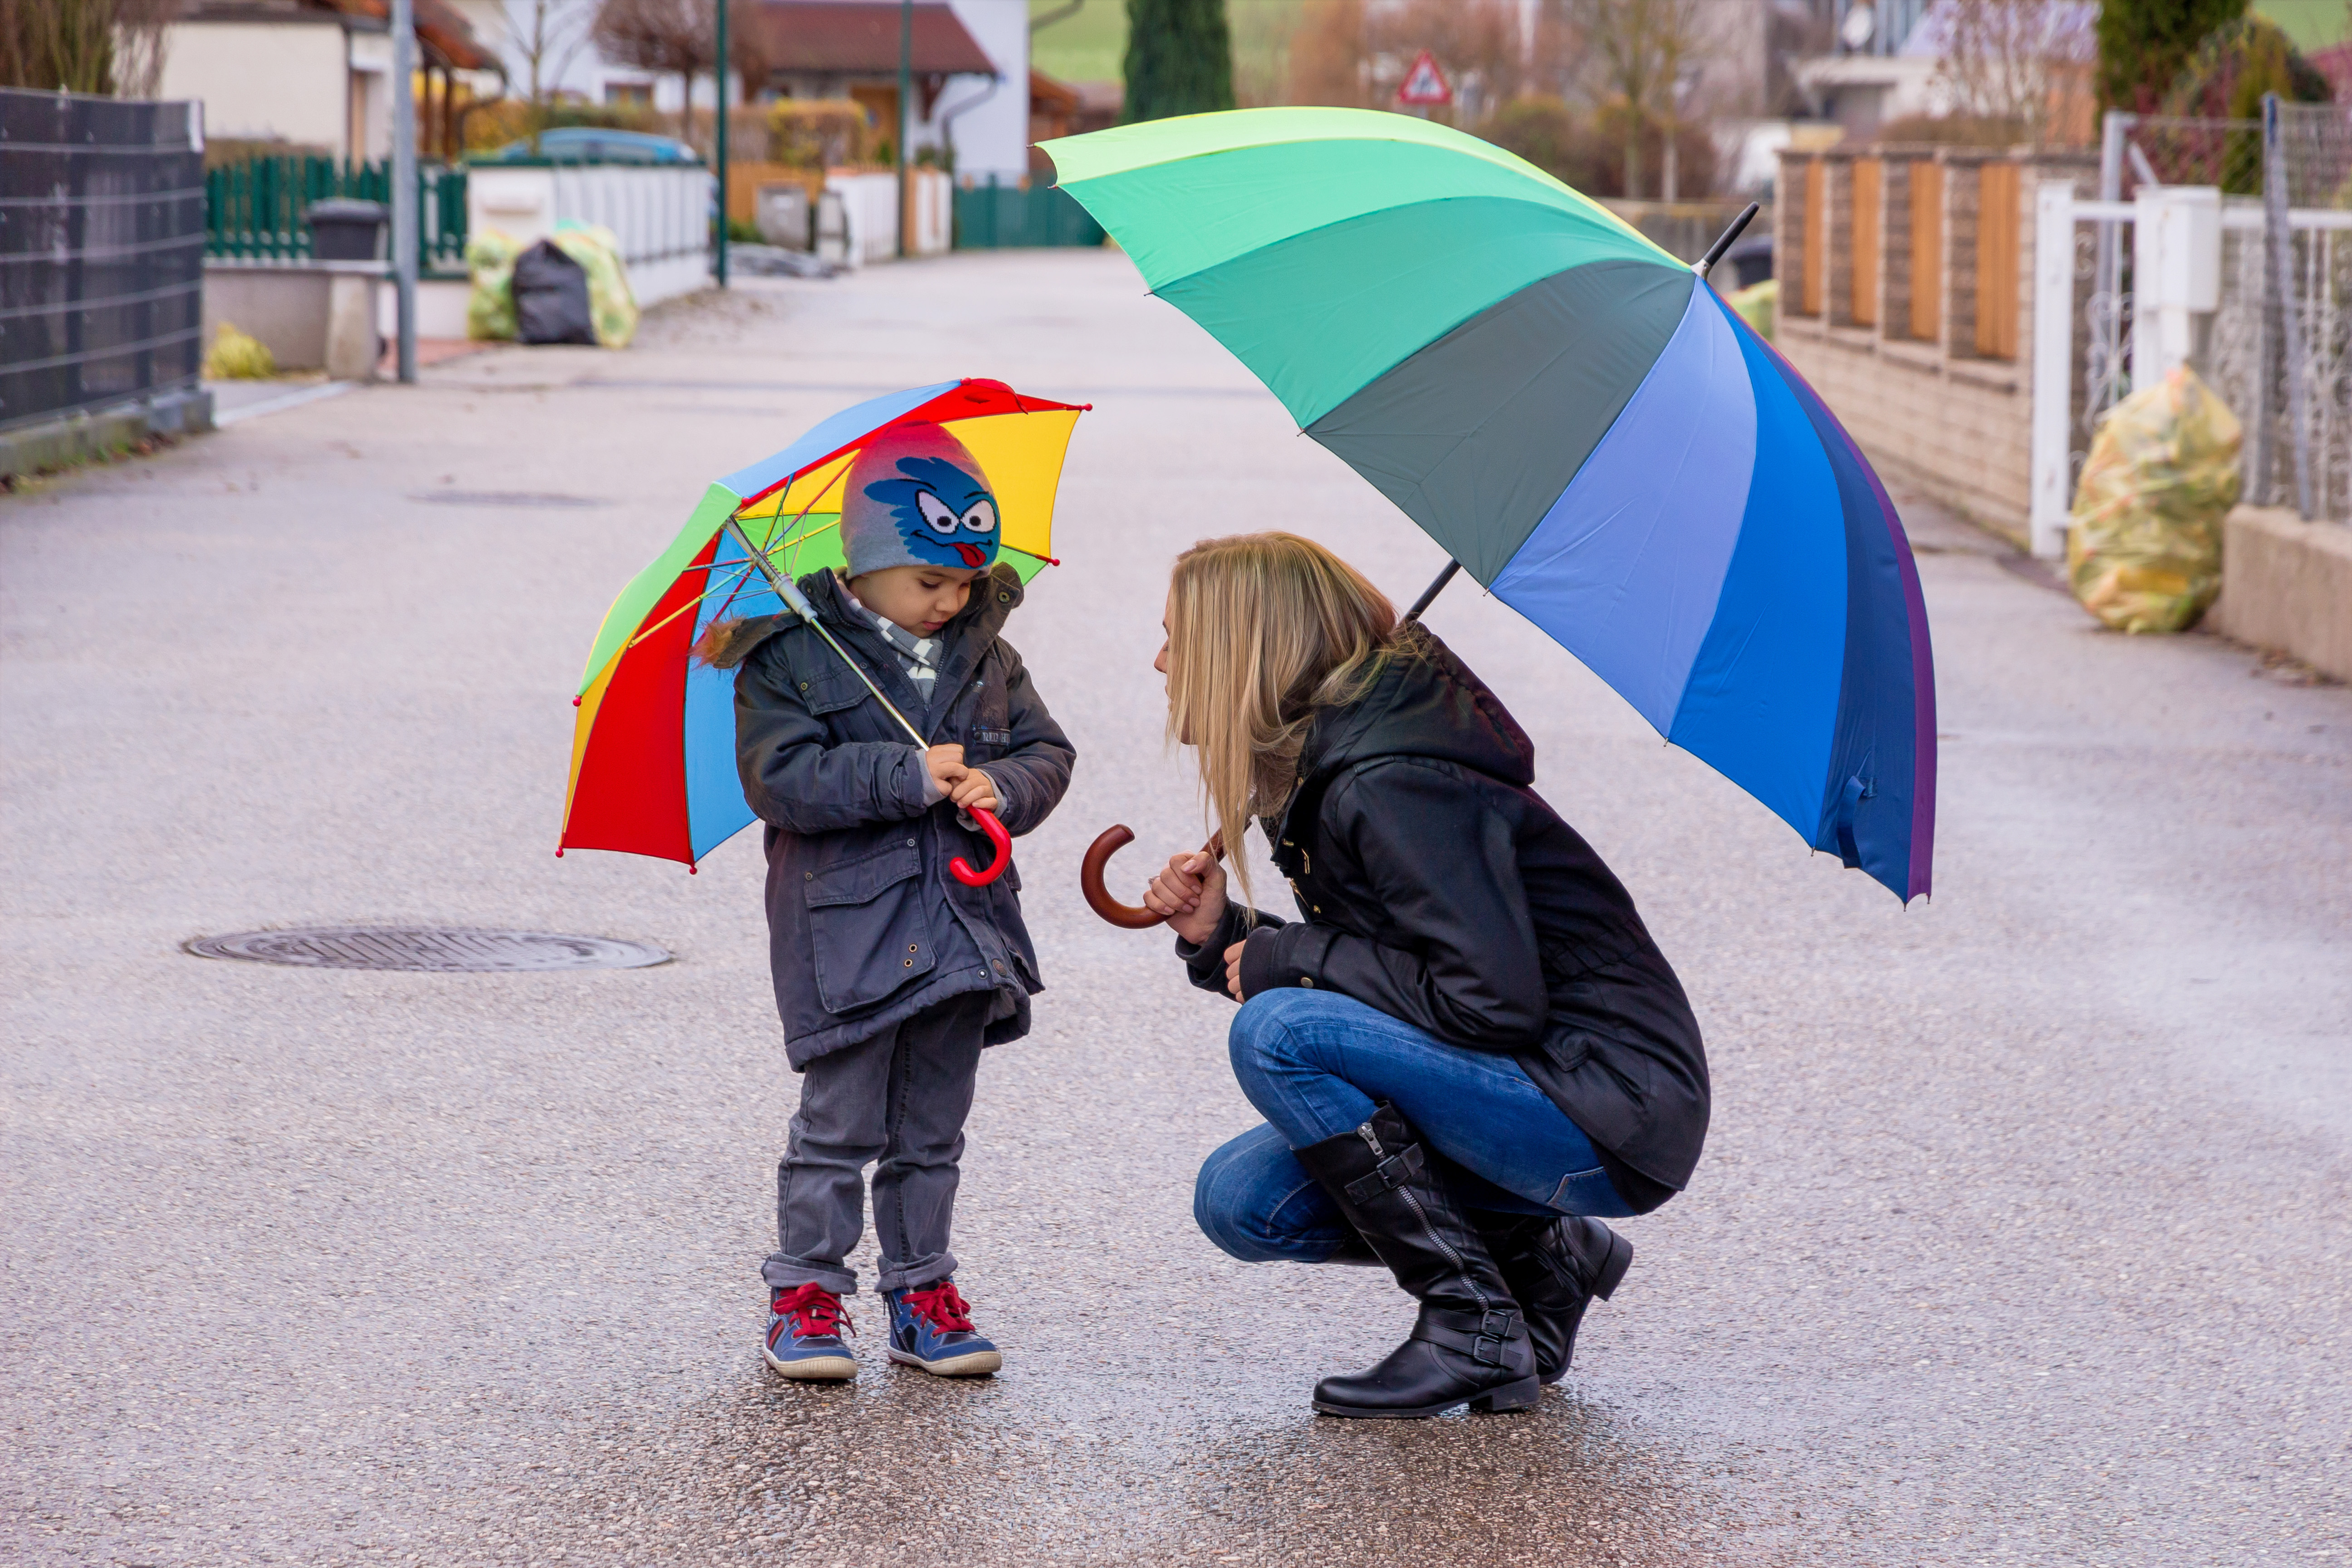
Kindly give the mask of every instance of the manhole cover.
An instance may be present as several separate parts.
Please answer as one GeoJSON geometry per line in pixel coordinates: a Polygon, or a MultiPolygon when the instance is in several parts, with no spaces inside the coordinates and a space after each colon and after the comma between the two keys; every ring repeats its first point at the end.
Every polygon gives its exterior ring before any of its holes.
{"type": "Polygon", "coordinates": [[[437,490],[419,493],[410,499],[428,503],[491,508],[562,509],[595,508],[605,503],[592,498],[551,492],[437,490]]]}
{"type": "Polygon", "coordinates": [[[318,968],[436,972],[508,972],[644,967],[667,962],[671,955],[657,946],[613,939],[541,932],[405,927],[332,927],[243,932],[193,940],[184,945],[193,955],[318,968]]]}

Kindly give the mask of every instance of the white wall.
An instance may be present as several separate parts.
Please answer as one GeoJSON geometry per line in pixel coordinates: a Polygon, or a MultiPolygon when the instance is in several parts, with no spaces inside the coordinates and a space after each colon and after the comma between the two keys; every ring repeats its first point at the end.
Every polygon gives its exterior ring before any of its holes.
{"type": "Polygon", "coordinates": [[[281,139],[302,145],[325,148],[338,157],[347,155],[347,58],[344,29],[332,19],[320,23],[182,23],[169,27],[158,96],[165,100],[193,99],[204,101],[205,132],[212,138],[281,139]]]}
{"type": "MultiPolygon", "coordinates": [[[[1027,0],[951,0],[952,9],[999,70],[999,82],[994,95],[953,120],[951,133],[957,148],[957,174],[1018,177],[1027,171],[1028,121],[1029,22],[1027,0]]],[[[944,112],[988,86],[983,78],[954,78],[941,96],[939,110],[944,112]]]]}

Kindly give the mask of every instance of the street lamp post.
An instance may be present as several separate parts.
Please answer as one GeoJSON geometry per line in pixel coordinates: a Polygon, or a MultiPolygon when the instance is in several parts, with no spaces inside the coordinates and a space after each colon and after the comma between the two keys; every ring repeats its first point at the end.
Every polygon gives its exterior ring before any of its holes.
{"type": "Polygon", "coordinates": [[[898,186],[898,258],[904,258],[908,253],[908,171],[909,160],[908,141],[910,131],[912,0],[901,0],[901,18],[898,98],[898,108],[896,154],[898,186]]]}
{"type": "Polygon", "coordinates": [[[719,194],[719,218],[716,240],[714,276],[718,288],[729,287],[729,135],[727,79],[729,65],[729,0],[716,0],[716,58],[714,67],[716,174],[719,194]]]}
{"type": "Polygon", "coordinates": [[[413,384],[417,379],[415,317],[419,249],[418,230],[418,179],[413,83],[415,41],[413,0],[392,0],[393,88],[391,237],[396,301],[397,375],[400,382],[413,384]]]}

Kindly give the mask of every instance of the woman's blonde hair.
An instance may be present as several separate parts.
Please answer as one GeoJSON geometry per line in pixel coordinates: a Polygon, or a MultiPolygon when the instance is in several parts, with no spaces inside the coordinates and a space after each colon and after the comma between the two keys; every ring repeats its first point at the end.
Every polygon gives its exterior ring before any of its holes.
{"type": "Polygon", "coordinates": [[[1205,811],[1218,826],[1246,900],[1251,885],[1241,835],[1251,816],[1279,812],[1290,791],[1301,746],[1316,708],[1356,700],[1368,689],[1401,641],[1397,614],[1391,601],[1345,561],[1316,542],[1283,531],[1205,540],[1178,557],[1172,574],[1168,612],[1169,737],[1195,747],[1205,811]]]}

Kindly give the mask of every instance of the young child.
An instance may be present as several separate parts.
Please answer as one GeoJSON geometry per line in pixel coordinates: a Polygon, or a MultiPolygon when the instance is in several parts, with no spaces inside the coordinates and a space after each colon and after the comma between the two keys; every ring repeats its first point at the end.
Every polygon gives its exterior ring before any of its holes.
{"type": "Polygon", "coordinates": [[[1074,753],[1000,629],[1024,593],[1010,565],[995,565],[1000,530],[990,483],[968,450],[941,426],[921,424],[895,427],[868,444],[848,469],[840,527],[848,569],[799,580],[816,616],[933,745],[915,747],[839,656],[794,614],[733,623],[703,645],[710,663],[736,665],[739,769],[749,803],[764,823],[772,967],[790,1063],[804,1079],[778,1176],[779,1247],[761,1270],[772,1293],[764,1356],[786,1378],[827,1381],[853,1378],[857,1365],[840,1336],[856,1277],[842,1261],[861,1236],[864,1167],[870,1162],[880,1291],[889,1311],[889,1358],[940,1375],[986,1375],[1001,1367],[1000,1352],[974,1328],[949,1246],[963,1136],[982,1048],[1024,1036],[1040,978],[1011,869],[985,888],[966,888],[947,873],[951,857],[986,866],[993,852],[964,810],[992,809],[1015,837],[1037,827],[1066,792],[1074,753]]]}

